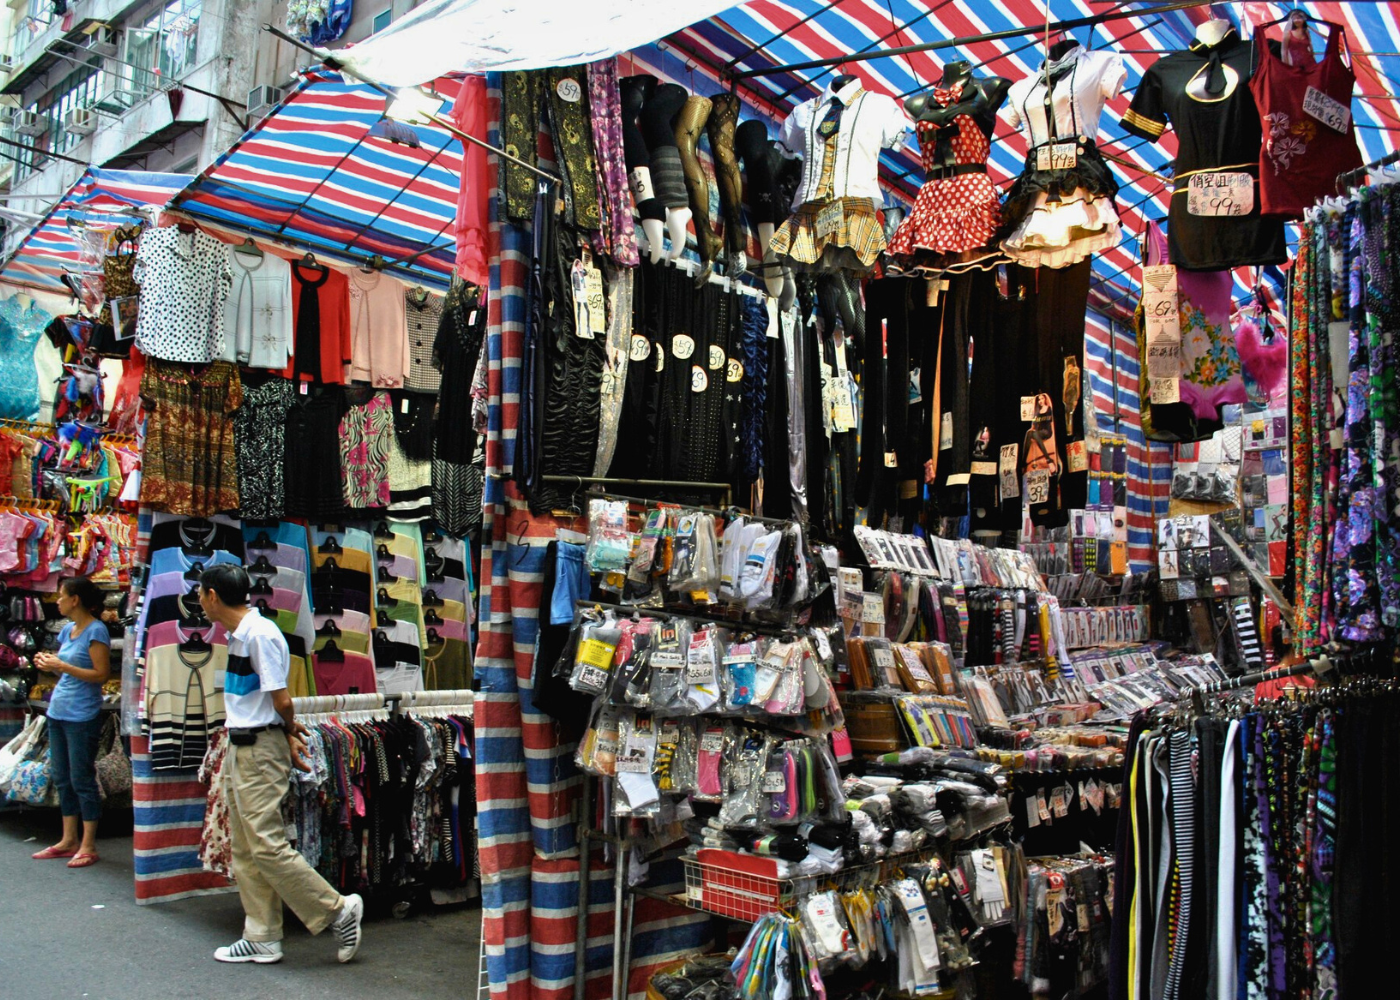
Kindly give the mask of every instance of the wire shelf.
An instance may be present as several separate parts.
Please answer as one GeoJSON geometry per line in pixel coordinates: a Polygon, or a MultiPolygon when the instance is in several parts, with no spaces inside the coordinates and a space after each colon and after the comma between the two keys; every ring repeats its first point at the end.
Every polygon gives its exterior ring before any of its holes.
{"type": "Polygon", "coordinates": [[[937,847],[931,846],[890,856],[873,863],[845,868],[837,872],[784,878],[778,876],[779,864],[772,859],[713,849],[700,850],[696,857],[682,857],[686,893],[677,899],[688,907],[743,921],[755,921],[767,913],[790,909],[808,896],[826,890],[848,891],[892,879],[902,866],[928,860],[937,854],[937,847]]]}

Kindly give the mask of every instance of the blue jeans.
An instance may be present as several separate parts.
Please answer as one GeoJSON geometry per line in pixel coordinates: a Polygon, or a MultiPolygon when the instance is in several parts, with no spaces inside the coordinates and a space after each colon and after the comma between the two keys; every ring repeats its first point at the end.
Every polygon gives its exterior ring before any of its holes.
{"type": "Polygon", "coordinates": [[[96,822],[100,816],[101,798],[96,778],[95,761],[103,727],[104,718],[100,715],[90,720],[78,722],[50,719],[47,723],[49,738],[50,766],[51,777],[58,791],[62,816],[80,816],[84,822],[96,822]]]}

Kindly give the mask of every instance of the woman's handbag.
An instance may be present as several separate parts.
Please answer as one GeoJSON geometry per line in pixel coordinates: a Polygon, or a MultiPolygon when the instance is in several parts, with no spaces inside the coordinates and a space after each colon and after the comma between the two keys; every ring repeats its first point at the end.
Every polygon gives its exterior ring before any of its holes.
{"type": "Polygon", "coordinates": [[[96,776],[101,794],[104,799],[131,793],[133,783],[132,766],[122,743],[118,718],[114,714],[107,719],[95,763],[96,776]]]}
{"type": "Polygon", "coordinates": [[[38,806],[49,805],[52,785],[47,748],[40,758],[21,761],[17,766],[14,772],[8,797],[10,801],[38,806]]]}
{"type": "Polygon", "coordinates": [[[21,761],[27,759],[31,746],[45,735],[46,718],[41,715],[34,715],[26,723],[22,730],[0,750],[0,796],[8,795],[16,769],[21,761]]]}

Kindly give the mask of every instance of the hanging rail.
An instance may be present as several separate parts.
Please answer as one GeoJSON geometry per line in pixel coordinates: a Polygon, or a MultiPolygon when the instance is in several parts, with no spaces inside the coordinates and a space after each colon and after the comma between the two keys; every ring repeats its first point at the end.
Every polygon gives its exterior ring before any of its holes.
{"type": "MultiPolygon", "coordinates": [[[[730,500],[732,489],[731,484],[716,482],[690,482],[654,479],[638,479],[611,477],[546,474],[540,477],[543,483],[555,485],[574,485],[578,491],[583,491],[585,484],[633,486],[722,493],[726,502],[730,500]]],[[[641,503],[655,503],[659,501],[620,497],[615,499],[631,499],[641,503]]]]}
{"type": "Polygon", "coordinates": [[[1400,162],[1400,150],[1396,150],[1377,160],[1350,171],[1338,175],[1336,181],[1337,191],[1356,186],[1367,174],[1370,170],[1377,169],[1400,162]]]}
{"type": "Polygon", "coordinates": [[[375,693],[298,697],[292,699],[293,710],[298,714],[323,714],[340,712],[361,711],[390,707],[394,713],[414,708],[441,707],[462,707],[469,710],[474,707],[474,692],[467,689],[448,689],[436,691],[418,691],[394,693],[375,693]]]}
{"type": "Polygon", "coordinates": [[[1313,661],[1247,674],[1226,680],[1211,682],[1201,687],[1184,687],[1179,695],[1177,700],[1188,700],[1197,696],[1234,690],[1280,679],[1314,673],[1322,675],[1331,669],[1331,661],[1325,656],[1313,661]]]}
{"type": "MultiPolygon", "coordinates": [[[[1046,25],[1034,25],[897,47],[869,53],[855,53],[753,70],[744,70],[734,73],[735,80],[776,75],[795,71],[963,46],[979,42],[1021,37],[1046,32],[1046,25]]],[[[1144,17],[1208,5],[1212,0],[1176,0],[1172,2],[1135,10],[1122,10],[1056,22],[1048,25],[1051,33],[1123,19],[1144,17]]]]}

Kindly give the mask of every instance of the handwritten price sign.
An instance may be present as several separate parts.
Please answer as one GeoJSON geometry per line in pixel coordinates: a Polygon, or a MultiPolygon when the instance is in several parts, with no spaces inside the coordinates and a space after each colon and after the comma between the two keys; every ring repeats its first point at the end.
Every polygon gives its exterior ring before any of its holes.
{"type": "Polygon", "coordinates": [[[1188,179],[1188,213],[1197,216],[1215,217],[1248,215],[1254,209],[1254,182],[1251,175],[1241,172],[1197,173],[1188,179]]]}

